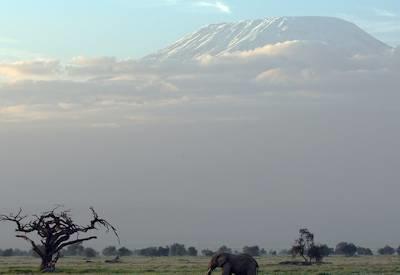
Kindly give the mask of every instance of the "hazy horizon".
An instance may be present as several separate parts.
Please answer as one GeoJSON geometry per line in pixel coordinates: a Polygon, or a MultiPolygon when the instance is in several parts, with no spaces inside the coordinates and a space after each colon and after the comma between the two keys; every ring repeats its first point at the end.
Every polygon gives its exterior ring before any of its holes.
{"type": "MultiPolygon", "coordinates": [[[[246,245],[258,245],[267,249],[289,248],[301,227],[307,227],[316,235],[316,241],[333,246],[341,240],[372,248],[400,244],[400,222],[396,218],[400,188],[400,157],[397,149],[400,145],[399,108],[400,64],[400,4],[395,1],[338,1],[322,4],[318,1],[255,1],[250,4],[234,0],[216,1],[156,0],[148,1],[102,0],[95,4],[72,1],[65,3],[43,0],[32,2],[21,1],[7,2],[0,13],[0,22],[4,26],[0,34],[0,148],[1,196],[0,213],[16,212],[21,206],[29,214],[39,213],[60,204],[73,211],[73,216],[84,223],[92,206],[119,229],[122,245],[134,249],[155,245],[168,245],[176,242],[212,250],[224,245],[238,249],[246,245]],[[321,19],[321,29],[307,21],[285,22],[267,22],[263,25],[233,26],[196,32],[203,25],[275,16],[336,16],[358,25],[362,31],[350,24],[321,19]],[[168,48],[149,63],[137,58],[168,48]],[[174,55],[186,57],[178,60],[168,60],[174,55]],[[171,44],[182,37],[181,44],[171,44]],[[265,38],[275,42],[263,44],[265,38]]],[[[15,238],[12,225],[1,222],[0,249],[11,247],[28,248],[27,244],[15,238]]],[[[113,236],[100,233],[101,238],[84,244],[98,249],[108,245],[118,245],[113,236]]]]}

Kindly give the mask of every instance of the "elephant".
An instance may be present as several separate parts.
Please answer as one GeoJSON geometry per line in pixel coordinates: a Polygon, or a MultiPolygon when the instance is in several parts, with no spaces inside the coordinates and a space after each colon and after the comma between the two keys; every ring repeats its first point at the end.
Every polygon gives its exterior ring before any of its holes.
{"type": "Polygon", "coordinates": [[[258,264],[256,260],[252,256],[245,254],[236,255],[228,253],[219,253],[214,255],[210,261],[208,268],[207,275],[211,275],[211,274],[217,267],[221,267],[223,271],[222,270],[222,275],[233,275],[231,274],[240,275],[257,275],[258,271],[258,264]]]}

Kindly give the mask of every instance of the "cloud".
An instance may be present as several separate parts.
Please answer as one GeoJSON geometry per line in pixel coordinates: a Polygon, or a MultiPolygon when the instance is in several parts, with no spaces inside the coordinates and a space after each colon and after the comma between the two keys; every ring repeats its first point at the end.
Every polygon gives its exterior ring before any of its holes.
{"type": "Polygon", "coordinates": [[[40,110],[41,108],[37,106],[33,106],[20,104],[18,105],[0,106],[0,123],[8,123],[27,122],[45,120],[49,118],[47,113],[42,110],[40,110]]]}
{"type": "Polygon", "coordinates": [[[194,4],[195,6],[204,7],[214,8],[220,12],[230,14],[231,12],[231,8],[226,4],[220,1],[211,2],[207,1],[199,1],[194,4]]]}
{"type": "Polygon", "coordinates": [[[391,98],[385,103],[390,105],[400,97],[397,91],[400,84],[400,54],[399,48],[373,54],[351,54],[319,42],[311,41],[286,41],[246,51],[231,52],[218,56],[202,56],[187,63],[158,64],[135,60],[119,60],[113,57],[101,57],[95,58],[77,57],[66,63],[55,60],[39,60],[4,63],[0,63],[0,122],[45,121],[52,122],[68,121],[100,128],[107,128],[135,123],[163,123],[175,121],[200,121],[205,120],[224,121],[228,118],[246,118],[259,119],[264,109],[275,101],[283,102],[292,101],[295,97],[298,102],[317,101],[328,103],[333,100],[366,100],[371,104],[391,98]]]}
{"type": "Polygon", "coordinates": [[[107,122],[109,123],[94,123],[90,125],[90,127],[95,128],[111,128],[115,129],[116,128],[120,128],[121,126],[119,124],[111,122],[107,122]]]}
{"type": "Polygon", "coordinates": [[[61,69],[59,61],[55,60],[37,60],[35,61],[22,61],[11,63],[0,63],[0,76],[6,77],[15,80],[30,78],[33,79],[41,79],[50,77],[58,74],[61,69]]]}

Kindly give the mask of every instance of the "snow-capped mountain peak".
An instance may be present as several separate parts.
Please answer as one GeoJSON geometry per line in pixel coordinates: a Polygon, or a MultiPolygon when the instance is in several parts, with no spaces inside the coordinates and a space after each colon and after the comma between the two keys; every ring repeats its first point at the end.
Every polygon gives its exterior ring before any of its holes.
{"type": "Polygon", "coordinates": [[[352,53],[373,53],[388,49],[390,47],[370,35],[355,25],[347,21],[341,19],[329,17],[270,17],[260,20],[245,20],[233,23],[228,23],[212,24],[204,27],[197,31],[186,36],[174,43],[170,46],[144,58],[145,61],[153,61],[157,62],[170,61],[185,61],[194,59],[204,55],[216,56],[238,51],[246,51],[265,46],[265,45],[294,40],[322,42],[336,48],[352,53]]]}

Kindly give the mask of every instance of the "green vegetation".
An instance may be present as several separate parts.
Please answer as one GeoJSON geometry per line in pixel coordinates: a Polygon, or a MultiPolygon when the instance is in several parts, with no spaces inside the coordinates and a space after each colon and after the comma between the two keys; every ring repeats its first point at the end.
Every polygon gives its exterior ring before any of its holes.
{"type": "MultiPolygon", "coordinates": [[[[174,274],[183,275],[204,275],[210,257],[121,257],[121,263],[115,264],[108,264],[104,263],[105,258],[93,258],[89,261],[81,257],[65,257],[60,259],[57,269],[57,274],[113,274],[170,275],[174,274]]],[[[291,261],[292,257],[271,256],[273,257],[261,257],[257,258],[260,265],[260,274],[280,274],[278,275],[298,274],[400,274],[400,256],[372,256],[352,257],[336,256],[328,257],[324,260],[325,264],[308,266],[280,265],[279,263],[283,261],[291,261]]],[[[39,260],[31,257],[0,257],[0,274],[40,274],[38,271],[39,260]]],[[[219,269],[213,274],[220,274],[219,269]]]]}

